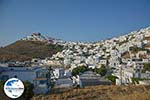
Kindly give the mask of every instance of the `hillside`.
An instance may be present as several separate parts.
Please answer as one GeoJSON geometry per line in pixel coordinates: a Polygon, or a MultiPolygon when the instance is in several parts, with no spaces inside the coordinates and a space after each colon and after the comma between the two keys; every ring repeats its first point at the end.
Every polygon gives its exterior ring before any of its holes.
{"type": "Polygon", "coordinates": [[[5,47],[1,48],[0,49],[0,61],[17,61],[15,60],[20,61],[31,60],[33,58],[43,58],[53,56],[51,55],[57,53],[57,52],[62,50],[62,46],[48,43],[47,42],[35,41],[19,40],[20,41],[16,41],[16,42],[9,45],[5,47]]]}
{"type": "Polygon", "coordinates": [[[95,86],[87,87],[80,89],[71,89],[66,91],[62,93],[54,93],[47,95],[41,95],[33,97],[32,100],[149,100],[150,96],[150,86],[115,86],[111,85],[113,86],[95,86]]]}

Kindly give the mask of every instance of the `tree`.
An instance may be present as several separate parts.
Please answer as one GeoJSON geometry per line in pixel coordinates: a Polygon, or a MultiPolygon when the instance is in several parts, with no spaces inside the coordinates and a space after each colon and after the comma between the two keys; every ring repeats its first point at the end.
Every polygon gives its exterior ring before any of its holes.
{"type": "Polygon", "coordinates": [[[105,76],[107,72],[106,66],[103,65],[99,68],[95,68],[95,72],[101,75],[101,76],[105,76]]]}
{"type": "Polygon", "coordinates": [[[74,76],[79,75],[79,74],[84,72],[88,70],[89,69],[85,66],[81,66],[74,68],[72,71],[72,75],[74,76]]]}
{"type": "Polygon", "coordinates": [[[150,63],[146,63],[145,65],[144,63],[144,70],[146,71],[150,71],[150,63]]]}

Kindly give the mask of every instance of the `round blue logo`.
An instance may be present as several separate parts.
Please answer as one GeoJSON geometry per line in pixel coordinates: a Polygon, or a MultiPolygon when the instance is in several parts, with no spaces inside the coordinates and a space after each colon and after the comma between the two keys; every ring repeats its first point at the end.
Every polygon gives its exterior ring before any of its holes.
{"type": "Polygon", "coordinates": [[[24,86],[21,80],[20,80],[16,78],[12,78],[8,80],[7,80],[5,84],[4,85],[4,91],[7,96],[14,99],[18,98],[23,94],[24,90],[24,86]]]}

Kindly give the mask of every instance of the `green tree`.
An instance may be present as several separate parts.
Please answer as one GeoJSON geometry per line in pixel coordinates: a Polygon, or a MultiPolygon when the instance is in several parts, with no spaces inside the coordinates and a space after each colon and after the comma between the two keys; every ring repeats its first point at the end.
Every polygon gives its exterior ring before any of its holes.
{"type": "Polygon", "coordinates": [[[146,63],[145,65],[144,63],[144,70],[146,71],[150,71],[150,63],[146,63]]]}
{"type": "Polygon", "coordinates": [[[81,66],[74,68],[72,71],[72,75],[74,76],[79,75],[79,74],[84,72],[88,70],[89,69],[85,66],[81,66]]]}
{"type": "Polygon", "coordinates": [[[107,72],[106,66],[103,65],[99,68],[95,68],[95,72],[101,75],[101,76],[105,76],[107,72]]]}

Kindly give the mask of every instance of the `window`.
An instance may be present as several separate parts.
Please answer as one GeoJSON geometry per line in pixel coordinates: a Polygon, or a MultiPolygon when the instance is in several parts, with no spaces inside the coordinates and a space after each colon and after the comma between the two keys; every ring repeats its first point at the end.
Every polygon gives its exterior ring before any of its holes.
{"type": "Polygon", "coordinates": [[[43,84],[47,83],[46,82],[45,80],[42,80],[38,83],[43,84]]]}

